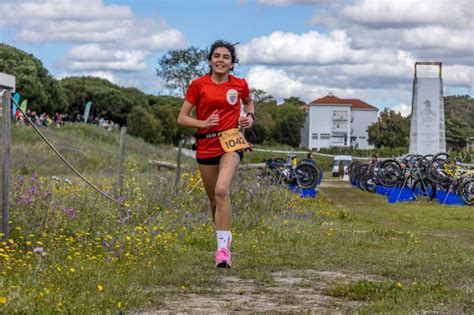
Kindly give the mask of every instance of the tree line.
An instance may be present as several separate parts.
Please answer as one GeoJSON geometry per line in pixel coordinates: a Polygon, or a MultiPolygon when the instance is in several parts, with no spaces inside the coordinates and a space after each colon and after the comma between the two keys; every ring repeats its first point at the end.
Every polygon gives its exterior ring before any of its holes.
{"type": "MultiPolygon", "coordinates": [[[[176,119],[183,101],[183,95],[192,79],[204,74],[208,71],[206,56],[208,51],[194,47],[169,51],[158,60],[156,73],[164,82],[169,95],[149,95],[135,88],[123,88],[104,79],[93,77],[68,77],[57,81],[36,57],[6,44],[0,44],[0,71],[17,76],[17,89],[21,94],[23,99],[27,99],[31,110],[53,114],[57,112],[73,115],[83,113],[86,102],[93,101],[91,113],[92,117],[101,117],[127,127],[128,132],[151,143],[176,143],[184,137],[191,136],[194,130],[178,126],[176,119]]],[[[256,123],[244,133],[249,141],[256,144],[283,144],[298,148],[301,138],[300,132],[306,118],[305,102],[296,97],[291,97],[278,104],[274,97],[262,90],[252,90],[252,96],[256,105],[257,117],[256,123]]],[[[467,138],[474,135],[474,99],[467,96],[445,96],[446,128],[448,145],[455,149],[465,147],[467,138]]],[[[409,133],[409,117],[404,117],[386,108],[380,115],[378,121],[368,128],[369,142],[376,147],[408,147],[409,133]]]]}

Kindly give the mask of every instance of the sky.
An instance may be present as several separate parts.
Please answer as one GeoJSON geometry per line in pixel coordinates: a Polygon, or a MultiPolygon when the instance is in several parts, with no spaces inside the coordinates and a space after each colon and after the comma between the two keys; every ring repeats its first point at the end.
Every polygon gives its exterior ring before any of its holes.
{"type": "MultiPolygon", "coordinates": [[[[358,98],[381,109],[388,107],[406,115],[410,113],[415,61],[435,61],[443,63],[444,95],[474,95],[474,6],[467,0],[226,0],[0,0],[0,41],[33,54],[40,59],[52,75],[58,79],[69,76],[87,75],[98,76],[124,87],[136,87],[148,94],[170,94],[156,73],[159,58],[172,49],[182,49],[191,46],[207,49],[217,38],[238,43],[237,50],[240,61],[235,74],[247,79],[250,87],[264,90],[279,101],[294,96],[307,103],[331,93],[339,98],[358,98]]],[[[438,77],[438,67],[422,66],[417,69],[420,77],[438,77]]]]}

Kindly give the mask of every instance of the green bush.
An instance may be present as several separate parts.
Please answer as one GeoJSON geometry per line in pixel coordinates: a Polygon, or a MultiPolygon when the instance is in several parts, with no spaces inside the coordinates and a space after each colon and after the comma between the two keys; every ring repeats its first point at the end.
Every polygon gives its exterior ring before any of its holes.
{"type": "Polygon", "coordinates": [[[159,120],[152,115],[149,111],[144,108],[140,107],[135,107],[128,116],[127,121],[128,129],[128,133],[135,136],[139,137],[150,143],[159,143],[162,139],[162,132],[163,128],[159,120]]]}

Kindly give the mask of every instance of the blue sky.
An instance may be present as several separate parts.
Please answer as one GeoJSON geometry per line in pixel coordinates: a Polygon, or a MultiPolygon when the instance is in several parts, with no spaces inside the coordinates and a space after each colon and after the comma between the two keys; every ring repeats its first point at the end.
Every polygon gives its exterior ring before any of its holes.
{"type": "MultiPolygon", "coordinates": [[[[469,0],[337,0],[197,0],[193,1],[175,0],[0,0],[0,11],[4,14],[0,24],[0,41],[22,49],[41,59],[51,74],[58,78],[77,75],[93,75],[103,77],[121,86],[135,86],[148,93],[161,94],[169,93],[155,74],[158,58],[170,49],[183,48],[191,45],[206,48],[217,38],[239,43],[238,50],[241,65],[238,69],[238,75],[247,78],[251,87],[265,90],[279,101],[294,95],[308,102],[331,93],[342,98],[358,98],[380,108],[390,107],[407,114],[410,108],[414,61],[443,61],[443,76],[446,94],[474,94],[474,11],[469,0]]],[[[426,68],[419,72],[429,75],[432,69],[426,68]]]]}

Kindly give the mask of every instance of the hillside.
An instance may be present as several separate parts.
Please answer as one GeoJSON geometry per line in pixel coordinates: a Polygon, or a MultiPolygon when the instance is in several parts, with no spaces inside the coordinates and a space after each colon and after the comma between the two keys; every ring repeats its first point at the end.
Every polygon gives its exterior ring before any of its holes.
{"type": "MultiPolygon", "coordinates": [[[[75,123],[58,128],[52,127],[41,130],[47,138],[58,150],[79,172],[96,176],[116,176],[118,165],[120,132],[117,130],[112,132],[90,125],[75,123]]],[[[44,175],[67,175],[76,176],[72,172],[55,154],[31,127],[21,126],[12,126],[11,165],[12,173],[29,174],[34,171],[44,175]]],[[[127,135],[125,144],[126,150],[126,164],[129,172],[148,172],[152,169],[147,162],[151,159],[155,159],[175,162],[176,154],[171,145],[151,145],[141,139],[127,135]]]]}

